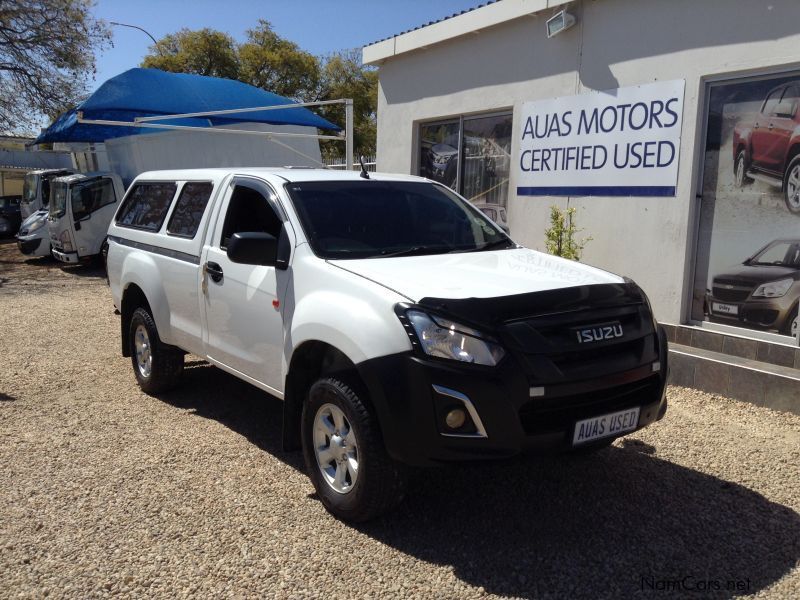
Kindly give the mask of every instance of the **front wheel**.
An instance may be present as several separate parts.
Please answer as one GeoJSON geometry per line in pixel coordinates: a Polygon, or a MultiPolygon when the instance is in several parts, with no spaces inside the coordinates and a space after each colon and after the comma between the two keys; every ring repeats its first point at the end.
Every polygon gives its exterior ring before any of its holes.
{"type": "Polygon", "coordinates": [[[800,345],[800,311],[800,306],[796,306],[794,309],[792,314],[788,320],[783,332],[781,332],[794,338],[796,344],[800,345]]]}
{"type": "Polygon", "coordinates": [[[146,308],[140,307],[133,312],[130,323],[129,335],[130,351],[133,368],[138,384],[143,391],[151,395],[165,391],[177,385],[183,370],[184,364],[183,352],[176,348],[163,343],[158,334],[155,322],[146,308]]]}
{"type": "Polygon", "coordinates": [[[747,176],[747,159],[745,150],[742,150],[738,153],[734,169],[735,183],[736,187],[741,189],[747,184],[751,183],[753,179],[747,176]]]}
{"type": "Polygon", "coordinates": [[[304,456],[308,474],[322,503],[333,515],[346,521],[363,522],[387,512],[401,502],[405,491],[405,477],[402,468],[389,457],[385,449],[375,416],[367,408],[361,397],[347,383],[335,378],[321,378],[311,386],[302,414],[301,433],[304,456]]]}
{"type": "Polygon", "coordinates": [[[800,215],[800,155],[797,155],[790,163],[786,171],[784,179],[784,197],[787,208],[794,214],[800,215]]]}

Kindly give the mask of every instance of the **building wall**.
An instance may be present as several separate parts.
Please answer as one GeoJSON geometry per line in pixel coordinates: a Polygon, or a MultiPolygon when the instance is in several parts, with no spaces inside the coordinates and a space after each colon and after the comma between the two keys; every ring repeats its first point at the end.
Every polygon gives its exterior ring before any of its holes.
{"type": "Polygon", "coordinates": [[[800,1],[672,0],[578,0],[567,7],[579,22],[571,29],[549,40],[545,36],[545,22],[552,10],[520,19],[424,49],[394,57],[381,64],[378,113],[378,170],[416,174],[418,161],[416,139],[418,122],[450,116],[508,108],[513,108],[515,137],[512,149],[512,165],[518,163],[519,114],[525,101],[642,84],[660,80],[686,79],[677,194],[675,198],[586,198],[516,197],[515,169],[510,180],[509,216],[512,238],[525,245],[543,250],[550,205],[578,207],[578,223],[593,239],[585,248],[583,261],[634,278],[650,294],[659,320],[679,323],[686,315],[696,233],[697,191],[702,155],[705,84],[708,79],[800,66],[800,1]]]}

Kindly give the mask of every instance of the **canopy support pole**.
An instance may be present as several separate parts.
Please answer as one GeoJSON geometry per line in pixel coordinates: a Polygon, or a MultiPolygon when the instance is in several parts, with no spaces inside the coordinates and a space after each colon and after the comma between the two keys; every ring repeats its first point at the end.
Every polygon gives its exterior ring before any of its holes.
{"type": "Polygon", "coordinates": [[[353,148],[354,142],[353,138],[354,120],[353,99],[345,99],[345,123],[346,169],[350,172],[353,168],[353,148]]]}

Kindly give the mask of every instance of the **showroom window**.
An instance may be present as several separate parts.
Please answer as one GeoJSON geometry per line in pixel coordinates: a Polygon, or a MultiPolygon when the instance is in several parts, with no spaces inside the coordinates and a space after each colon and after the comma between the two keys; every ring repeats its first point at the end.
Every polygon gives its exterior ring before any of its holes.
{"type": "MultiPolygon", "coordinates": [[[[444,184],[461,194],[492,218],[504,218],[507,201],[510,164],[512,113],[493,113],[480,115],[464,116],[443,121],[421,124],[419,132],[419,174],[444,184]]],[[[506,223],[497,221],[501,226],[506,223]]]]}
{"type": "Polygon", "coordinates": [[[795,134],[800,123],[797,99],[800,91],[800,71],[758,76],[750,76],[710,82],[707,87],[706,130],[700,201],[700,218],[691,317],[693,321],[736,327],[753,332],[791,336],[798,343],[798,302],[800,298],[800,264],[797,259],[800,246],[800,147],[795,134]]]}

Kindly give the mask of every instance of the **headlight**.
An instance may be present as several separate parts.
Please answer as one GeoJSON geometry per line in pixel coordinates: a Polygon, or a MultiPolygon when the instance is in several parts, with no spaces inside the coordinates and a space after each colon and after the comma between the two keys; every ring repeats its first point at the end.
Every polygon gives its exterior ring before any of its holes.
{"type": "Polygon", "coordinates": [[[38,230],[46,224],[46,220],[35,220],[27,227],[25,235],[28,235],[38,230]]]}
{"type": "Polygon", "coordinates": [[[64,252],[72,252],[73,248],[68,231],[64,230],[59,237],[60,242],[61,241],[64,252]]]}
{"type": "Polygon", "coordinates": [[[788,291],[794,282],[790,277],[786,279],[778,280],[760,285],[752,295],[754,297],[764,297],[771,298],[784,296],[788,291]]]}
{"type": "Polygon", "coordinates": [[[443,358],[484,365],[495,366],[505,355],[504,349],[490,338],[466,326],[438,317],[434,317],[418,310],[410,310],[405,313],[415,332],[423,350],[428,356],[443,358]]]}

